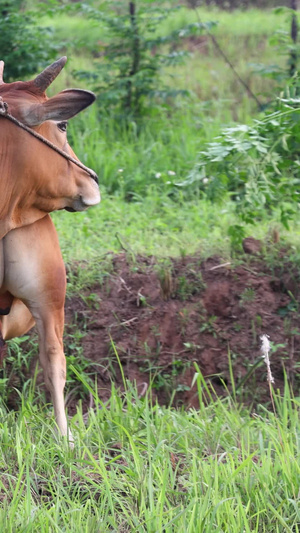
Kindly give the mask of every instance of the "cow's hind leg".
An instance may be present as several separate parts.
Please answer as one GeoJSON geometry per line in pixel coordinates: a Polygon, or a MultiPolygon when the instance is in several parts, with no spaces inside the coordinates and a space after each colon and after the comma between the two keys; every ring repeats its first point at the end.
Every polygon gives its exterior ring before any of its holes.
{"type": "MultiPolygon", "coordinates": [[[[34,325],[35,321],[30,310],[31,307],[36,319],[36,323],[39,336],[39,357],[44,373],[45,383],[51,394],[57,423],[63,435],[67,435],[66,419],[64,411],[64,406],[63,391],[65,383],[65,359],[63,351],[62,339],[64,320],[64,312],[63,307],[64,295],[62,292],[60,308],[52,312],[48,309],[53,296],[50,294],[45,305],[44,300],[35,302],[30,299],[27,303],[28,307],[20,300],[16,298],[13,301],[11,308],[10,313],[2,318],[2,335],[0,338],[0,356],[2,355],[1,350],[1,337],[4,346],[5,344],[4,339],[7,340],[26,334],[29,329],[34,325]]],[[[64,269],[61,274],[64,276],[64,269]]]]}
{"type": "Polygon", "coordinates": [[[24,335],[34,326],[35,322],[31,313],[24,303],[17,298],[13,298],[11,306],[8,314],[1,317],[1,326],[3,339],[6,341],[11,339],[17,337],[24,335]]]}
{"type": "MultiPolygon", "coordinates": [[[[34,326],[34,320],[30,312],[23,302],[17,298],[11,297],[7,313],[3,314],[3,309],[0,308],[0,332],[0,363],[2,366],[7,350],[6,341],[10,339],[24,335],[34,326]]],[[[3,297],[0,296],[0,303],[3,302],[3,297]]]]}

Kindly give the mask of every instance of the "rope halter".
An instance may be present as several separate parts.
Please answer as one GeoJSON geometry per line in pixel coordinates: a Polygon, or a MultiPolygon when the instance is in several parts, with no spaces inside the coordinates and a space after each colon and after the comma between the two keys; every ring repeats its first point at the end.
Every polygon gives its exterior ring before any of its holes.
{"type": "Polygon", "coordinates": [[[98,178],[95,172],[76,159],[71,156],[59,148],[50,141],[18,120],[14,117],[8,112],[8,105],[0,95],[0,116],[4,117],[13,123],[17,126],[24,130],[37,139],[42,142],[56,152],[69,161],[73,163],[83,170],[88,173],[93,180],[98,184],[98,178]]]}

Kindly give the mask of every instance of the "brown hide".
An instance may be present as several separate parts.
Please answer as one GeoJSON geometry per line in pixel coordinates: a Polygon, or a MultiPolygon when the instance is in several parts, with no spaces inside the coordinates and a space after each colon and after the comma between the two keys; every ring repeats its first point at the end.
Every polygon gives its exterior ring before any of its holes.
{"type": "MultiPolygon", "coordinates": [[[[92,205],[96,205],[100,200],[98,185],[87,172],[66,159],[4,117],[0,117],[0,239],[11,229],[30,224],[52,211],[65,208],[81,211],[92,205]]],[[[0,83],[0,96],[8,105],[9,113],[43,136],[67,154],[77,159],[67,141],[66,132],[62,130],[61,123],[75,115],[94,101],[94,93],[77,89],[70,89],[48,99],[43,90],[44,86],[39,76],[34,81],[28,82],[0,83]]],[[[46,73],[46,81],[52,80],[54,72],[46,73]]],[[[59,64],[59,71],[63,67],[59,64]]]]}
{"type": "Polygon", "coordinates": [[[54,224],[49,216],[46,216],[32,224],[10,231],[3,239],[4,275],[2,286],[0,290],[0,302],[9,303],[10,311],[8,315],[0,316],[0,339],[6,340],[23,335],[36,323],[39,339],[39,352],[40,362],[44,372],[45,383],[51,393],[57,424],[63,436],[69,434],[69,440],[73,441],[71,435],[68,431],[68,426],[64,408],[64,399],[63,394],[66,372],[66,363],[63,349],[64,307],[66,284],[66,275],[54,224]]]}
{"type": "MultiPolygon", "coordinates": [[[[48,213],[58,209],[69,208],[78,212],[100,202],[99,186],[88,172],[69,161],[49,147],[4,117],[0,116],[0,360],[4,353],[4,341],[24,334],[36,323],[39,339],[39,358],[44,371],[45,383],[51,393],[57,425],[62,435],[67,435],[72,446],[72,436],[69,430],[64,407],[64,389],[66,373],[66,363],[63,350],[64,306],[66,286],[66,275],[55,228],[48,213]]],[[[62,58],[49,67],[32,82],[3,83],[3,62],[0,61],[0,96],[8,105],[9,113],[37,132],[67,154],[77,158],[67,142],[64,122],[92,103],[94,96],[91,92],[74,89],[63,91],[49,100],[44,92],[63,67],[67,58],[62,58]]]]}

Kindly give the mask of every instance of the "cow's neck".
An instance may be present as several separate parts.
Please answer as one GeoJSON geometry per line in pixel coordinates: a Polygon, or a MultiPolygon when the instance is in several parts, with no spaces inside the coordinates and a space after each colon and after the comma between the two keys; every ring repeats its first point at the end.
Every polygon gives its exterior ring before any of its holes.
{"type": "MultiPolygon", "coordinates": [[[[47,213],[34,208],[32,208],[27,211],[22,211],[17,208],[14,212],[10,212],[7,216],[0,220],[0,241],[12,230],[20,227],[27,226],[47,216],[47,213]]],[[[1,263],[0,265],[0,281],[1,279],[1,263]]],[[[0,248],[0,262],[1,260],[1,246],[0,248]]]]}
{"type": "Polygon", "coordinates": [[[28,177],[28,171],[19,165],[17,175],[12,175],[16,172],[14,163],[18,155],[15,151],[14,142],[10,126],[2,130],[0,128],[0,194],[0,240],[11,230],[22,226],[31,224],[45,216],[50,209],[43,210],[43,206],[36,207],[38,196],[38,191],[35,182],[31,187],[31,181],[28,177]]]}

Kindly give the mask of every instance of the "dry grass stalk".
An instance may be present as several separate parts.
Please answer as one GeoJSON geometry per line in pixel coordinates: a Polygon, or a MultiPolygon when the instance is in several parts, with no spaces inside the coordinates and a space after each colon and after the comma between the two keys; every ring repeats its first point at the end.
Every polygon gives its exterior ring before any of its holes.
{"type": "MultiPolygon", "coordinates": [[[[260,337],[261,341],[261,350],[262,356],[266,364],[267,370],[267,379],[269,386],[270,395],[273,411],[276,419],[278,418],[277,417],[274,400],[273,395],[272,385],[275,381],[272,375],[271,370],[269,355],[269,353],[271,349],[269,338],[267,335],[263,335],[260,337]]],[[[278,430],[280,442],[282,442],[280,432],[278,427],[278,430]]],[[[277,423],[278,425],[278,420],[277,423]]]]}
{"type": "Polygon", "coordinates": [[[266,364],[267,370],[267,377],[269,384],[271,384],[275,382],[275,381],[272,375],[271,370],[270,364],[269,353],[271,348],[269,340],[269,338],[267,335],[263,335],[260,337],[261,341],[261,348],[262,356],[266,364]]]}

